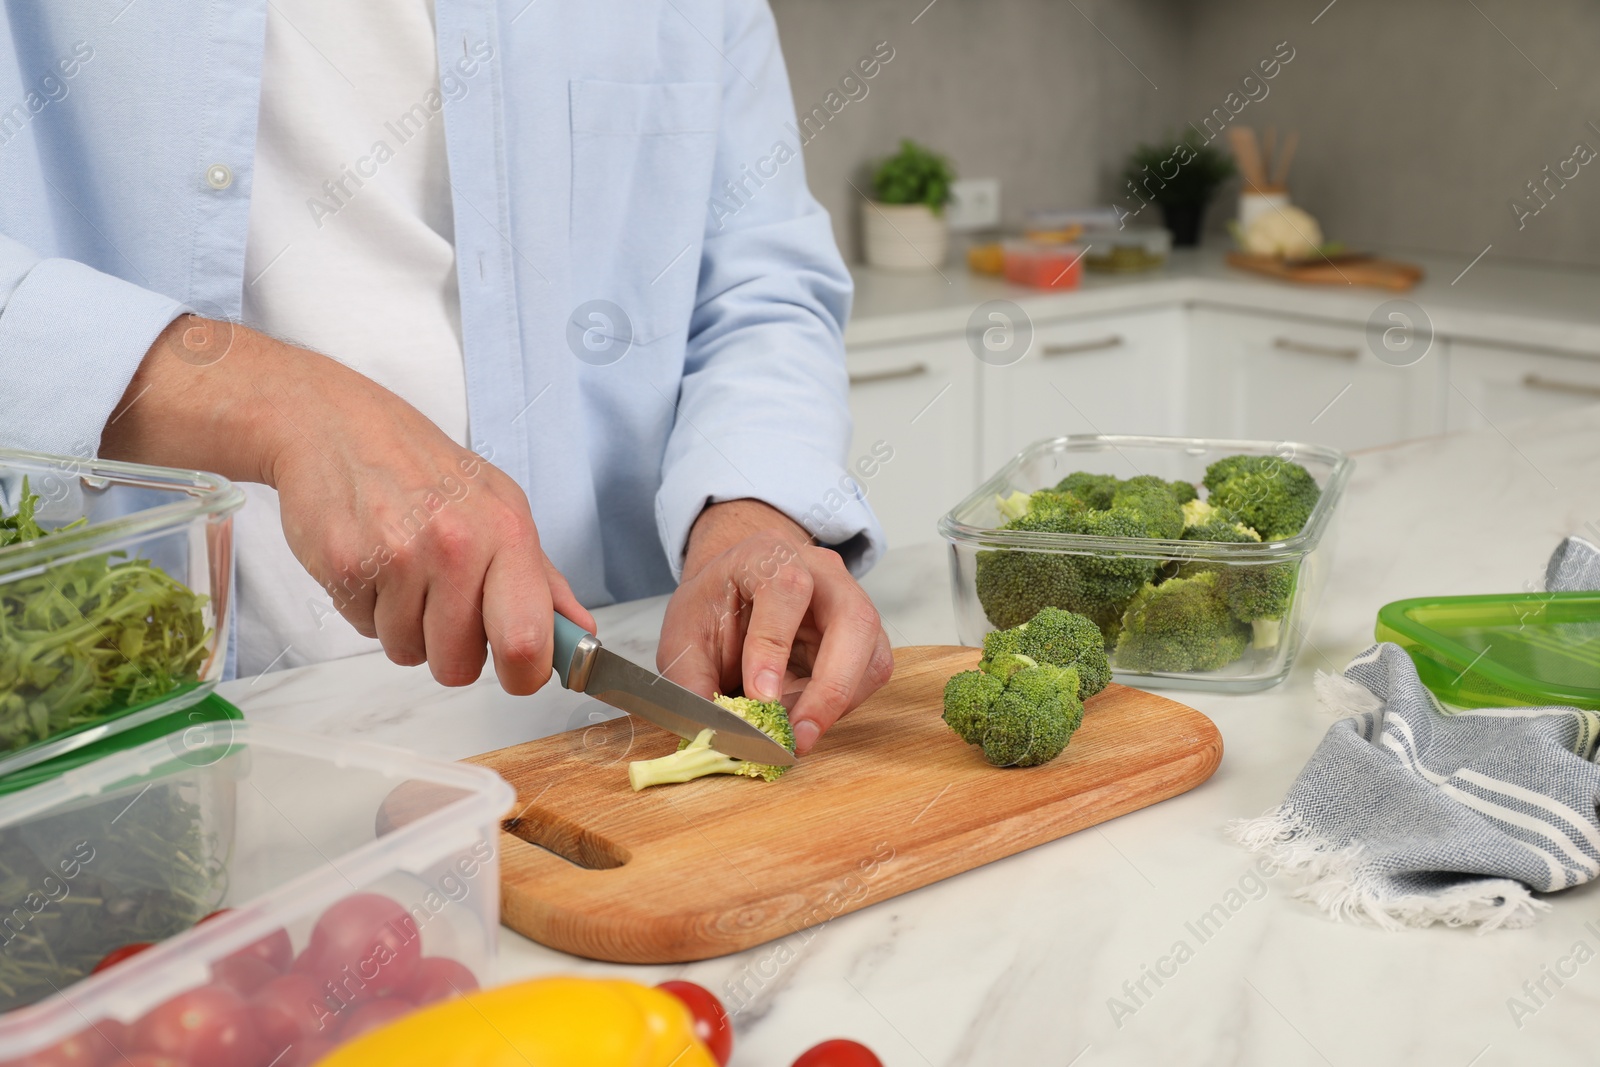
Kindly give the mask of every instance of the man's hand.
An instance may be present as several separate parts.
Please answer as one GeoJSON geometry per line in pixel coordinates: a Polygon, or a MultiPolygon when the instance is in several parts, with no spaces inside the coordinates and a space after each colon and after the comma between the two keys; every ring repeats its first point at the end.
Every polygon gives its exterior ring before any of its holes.
{"type": "Polygon", "coordinates": [[[187,316],[176,320],[152,347],[125,394],[124,405],[102,435],[102,456],[209,470],[236,480],[260,482],[278,489],[285,534],[292,551],[360,633],[380,639],[390,659],[405,666],[427,661],[435,678],[444,685],[466,685],[479,677],[490,647],[498,678],[508,693],[528,694],[542,686],[552,674],[552,607],[592,632],[595,623],[543,552],[525,495],[511,478],[449,438],[416,409],[374,382],[333,360],[241,327],[187,316]]]}
{"type": "Polygon", "coordinates": [[[711,505],[699,517],[689,539],[682,583],[668,604],[658,652],[658,667],[665,676],[703,695],[739,690],[755,699],[778,700],[800,689],[803,694],[791,711],[799,753],[808,752],[822,732],[887,681],[894,667],[889,642],[874,606],[833,550],[813,546],[802,528],[771,507],[750,499],[711,505]]]}

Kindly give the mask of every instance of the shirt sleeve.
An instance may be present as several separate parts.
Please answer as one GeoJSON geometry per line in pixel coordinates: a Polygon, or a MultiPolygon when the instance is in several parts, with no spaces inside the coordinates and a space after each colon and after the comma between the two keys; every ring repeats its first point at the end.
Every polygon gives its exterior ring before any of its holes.
{"type": "Polygon", "coordinates": [[[186,309],[180,303],[72,260],[40,257],[23,245],[0,234],[0,383],[0,446],[86,458],[97,454],[101,435],[149,348],[169,323],[186,309]]]}
{"type": "Polygon", "coordinates": [[[836,548],[857,575],[869,569],[885,547],[883,533],[846,461],[851,432],[843,338],[853,286],[834,240],[828,215],[808,191],[791,96],[775,25],[767,0],[728,0],[724,39],[723,111],[696,298],[677,413],[666,447],[656,509],[659,532],[676,577],[680,577],[689,531],[706,504],[749,497],[768,503],[804,526],[821,543],[836,548]]]}

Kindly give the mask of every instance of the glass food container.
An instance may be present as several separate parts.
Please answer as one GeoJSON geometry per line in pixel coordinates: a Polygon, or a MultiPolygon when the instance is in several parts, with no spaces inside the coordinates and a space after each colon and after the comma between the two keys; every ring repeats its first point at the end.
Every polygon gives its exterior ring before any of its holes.
{"type": "Polygon", "coordinates": [[[261,1067],[311,1063],[344,1040],[429,1002],[472,989],[487,978],[497,949],[499,894],[498,823],[515,798],[511,787],[487,769],[423,758],[382,746],[298,733],[223,716],[72,769],[0,799],[0,931],[0,1067],[40,1063],[112,1064],[165,1056],[173,1062],[261,1067]],[[144,942],[153,944],[91,974],[98,960],[144,942]]]}
{"type": "Polygon", "coordinates": [[[1166,263],[1171,251],[1171,232],[1161,228],[1129,228],[1124,230],[1089,231],[1083,235],[1082,241],[1089,249],[1084,258],[1084,266],[1091,271],[1103,273],[1133,273],[1161,268],[1166,263]]]}
{"type": "Polygon", "coordinates": [[[941,519],[938,528],[950,545],[951,576],[959,639],[966,645],[981,645],[984,634],[997,628],[989,616],[1017,615],[1018,597],[1025,615],[1047,604],[1082,611],[1077,591],[1085,581],[1118,591],[1097,619],[1107,636],[1117,680],[1143,688],[1184,688],[1242,692],[1269,688],[1287,676],[1321,596],[1335,548],[1337,507],[1354,462],[1337,449],[1299,443],[1135,436],[1079,435],[1038,441],[1025,449],[941,519]],[[1199,486],[1208,465],[1222,458],[1242,454],[1287,459],[1304,467],[1320,486],[1320,498],[1300,533],[1290,539],[1257,543],[1228,543],[1003,530],[1000,498],[1051,487],[1078,470],[1127,478],[1142,474],[1195,484],[1202,499],[1207,492],[1199,486]],[[1234,627],[1228,640],[1243,642],[1243,653],[1225,665],[1211,670],[1134,670],[1116,651],[1120,614],[1143,583],[1214,571],[1204,582],[1226,590],[1235,579],[1292,582],[1283,616],[1275,625],[1234,627]]]}
{"type": "Polygon", "coordinates": [[[232,515],[244,501],[241,490],[216,475],[124,463],[0,450],[0,776],[59,755],[202,699],[215,685],[223,671],[231,609],[232,515]]]}

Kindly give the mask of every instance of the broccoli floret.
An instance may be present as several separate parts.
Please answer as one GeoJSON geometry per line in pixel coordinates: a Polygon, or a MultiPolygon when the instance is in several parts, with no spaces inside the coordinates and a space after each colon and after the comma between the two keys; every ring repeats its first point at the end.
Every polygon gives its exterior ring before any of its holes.
{"type": "Polygon", "coordinates": [[[1020,518],[1029,511],[1031,503],[1031,494],[1018,490],[1004,496],[996,494],[996,507],[1003,518],[1008,521],[1020,518]]]}
{"type": "Polygon", "coordinates": [[[944,691],[944,721],[969,744],[981,743],[983,726],[992,706],[1005,687],[1004,681],[996,675],[980,670],[970,670],[953,675],[948,681],[944,691]]]}
{"type": "Polygon", "coordinates": [[[1062,479],[1055,487],[1056,492],[1072,494],[1085,503],[1088,507],[1098,510],[1108,510],[1112,505],[1112,499],[1122,481],[1113,475],[1092,474],[1087,472],[1075,472],[1062,479]]]}
{"type": "Polygon", "coordinates": [[[1138,514],[1147,526],[1146,536],[1164,539],[1177,539],[1185,526],[1181,503],[1170,484],[1155,476],[1139,476],[1127,480],[1117,489],[1112,499],[1112,509],[1128,509],[1138,514]]]}
{"type": "Polygon", "coordinates": [[[1246,649],[1251,630],[1230,613],[1223,583],[1215,571],[1207,570],[1188,577],[1179,577],[1142,589],[1127,609],[1112,661],[1115,667],[1133,671],[1192,672],[1218,669],[1239,658],[1246,649]]]}
{"type": "MultiPolygon", "coordinates": [[[[1116,625],[1128,600],[1143,584],[1153,578],[1161,561],[1136,557],[1046,553],[999,549],[978,552],[976,563],[976,591],[989,622],[1004,630],[1032,619],[1043,608],[1053,606],[1086,615],[1104,630],[1116,625]]],[[[1147,522],[1130,510],[1098,511],[1084,509],[1075,496],[1047,491],[1034,494],[1035,505],[1025,516],[1007,523],[1002,529],[1084,534],[1106,537],[1147,537],[1147,522]]]]}
{"type": "Polygon", "coordinates": [[[1220,460],[1208,467],[1205,483],[1210,491],[1208,503],[1232,514],[1234,518],[1255,530],[1266,540],[1277,540],[1295,536],[1301,531],[1320,497],[1320,488],[1302,465],[1272,456],[1235,456],[1220,460]]]}
{"type": "Polygon", "coordinates": [[[1225,584],[1229,608],[1236,619],[1252,624],[1252,646],[1259,649],[1271,649],[1277,646],[1280,638],[1281,622],[1288,610],[1296,584],[1296,567],[1293,560],[1275,563],[1228,566],[1220,577],[1225,584]]]}
{"type": "Polygon", "coordinates": [[[988,762],[1000,766],[1033,766],[1052,761],[1064,748],[1082,720],[1083,707],[1078,695],[1080,683],[1076,668],[1041,665],[1017,670],[1006,683],[983,671],[966,671],[952,677],[946,686],[944,719],[966,743],[980,745],[988,762]]]}
{"type": "MultiPolygon", "coordinates": [[[[772,781],[783,775],[788,768],[739,760],[716,751],[710,744],[715,732],[708,729],[700,732],[694,739],[681,741],[678,750],[670,755],[647,761],[634,761],[629,764],[629,781],[635,791],[657,785],[683,782],[713,774],[732,774],[772,781]]],[[[781,703],[757,701],[751,698],[716,695],[713,701],[756,727],[791,752],[795,752],[795,741],[787,710],[781,703]]]]}
{"type": "Polygon", "coordinates": [[[1100,629],[1088,617],[1053,607],[1045,607],[1026,623],[1011,629],[991,632],[984,638],[984,658],[979,668],[1005,679],[1020,668],[1041,665],[1076,667],[1080,683],[1079,698],[1085,700],[1104,689],[1110,680],[1110,670],[1100,629]]]}

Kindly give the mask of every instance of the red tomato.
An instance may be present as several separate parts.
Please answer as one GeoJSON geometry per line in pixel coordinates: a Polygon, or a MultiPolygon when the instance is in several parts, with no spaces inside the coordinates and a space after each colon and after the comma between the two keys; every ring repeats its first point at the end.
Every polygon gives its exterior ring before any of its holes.
{"type": "MultiPolygon", "coordinates": [[[[294,953],[286,930],[278,929],[229,955],[235,957],[249,956],[258,958],[273,968],[276,973],[282,973],[288,970],[293,961],[294,953]]],[[[232,908],[220,908],[197,921],[196,926],[201,925],[233,912],[232,908]]]]}
{"type": "Polygon", "coordinates": [[[357,1001],[394,992],[411,980],[421,958],[420,934],[407,910],[389,897],[369,892],[349,896],[329,907],[315,924],[307,947],[295,961],[292,969],[334,983],[337,997],[357,1001]]]}
{"type": "Polygon", "coordinates": [[[688,1007],[694,1019],[694,1032],[720,1065],[726,1065],[731,1057],[733,1042],[733,1032],[729,1018],[720,1000],[708,990],[698,984],[679,980],[661,982],[656,987],[676,997],[688,1007]]]}
{"type": "Polygon", "coordinates": [[[855,1041],[846,1039],[831,1039],[814,1046],[803,1053],[793,1062],[792,1067],[883,1067],[881,1060],[867,1047],[855,1041]]]}
{"type": "Polygon", "coordinates": [[[276,1051],[309,1038],[327,1037],[339,1026],[340,1016],[327,1003],[321,985],[309,975],[290,974],[277,977],[267,982],[249,1002],[257,1031],[271,1048],[276,1051]]]}
{"type": "Polygon", "coordinates": [[[152,942],[134,942],[122,946],[107,953],[91,970],[91,974],[99,973],[115,965],[152,947],[152,942]]]}
{"type": "Polygon", "coordinates": [[[408,983],[400,990],[398,995],[419,1007],[478,989],[479,985],[473,973],[463,964],[449,957],[425,957],[419,963],[416,971],[408,983]]]}
{"type": "Polygon", "coordinates": [[[279,973],[263,960],[253,956],[232,955],[218,960],[211,968],[212,983],[229,988],[248,999],[274,978],[280,977],[279,973]]]}
{"type": "Polygon", "coordinates": [[[186,1061],[159,1054],[139,1053],[127,1058],[114,1061],[117,1067],[190,1067],[186,1061]]]}
{"type": "Polygon", "coordinates": [[[146,1015],[134,1026],[134,1045],[137,1050],[189,1061],[209,1067],[257,1067],[267,1048],[258,1033],[246,1002],[232,990],[214,985],[191,990],[169,1000],[146,1015]]]}
{"type": "Polygon", "coordinates": [[[385,998],[364,1004],[357,1008],[343,1024],[338,1033],[338,1042],[349,1041],[367,1032],[378,1029],[415,1011],[415,1006],[399,998],[385,998]]]}
{"type": "Polygon", "coordinates": [[[195,925],[201,925],[232,912],[233,908],[224,907],[215,910],[197,921],[195,925]]]}

